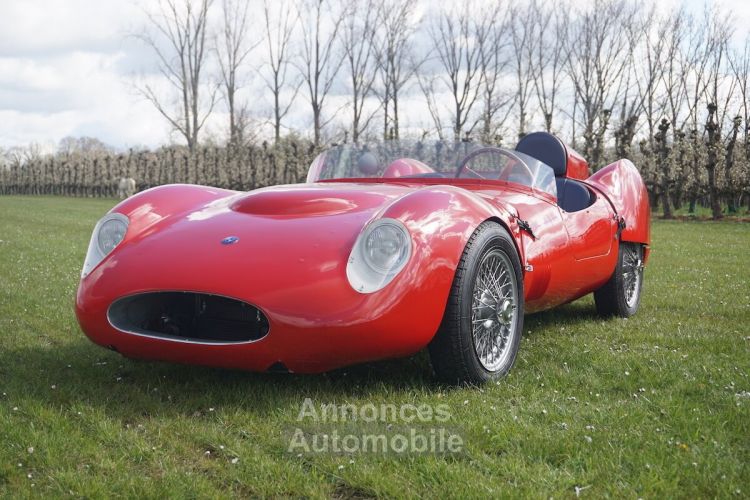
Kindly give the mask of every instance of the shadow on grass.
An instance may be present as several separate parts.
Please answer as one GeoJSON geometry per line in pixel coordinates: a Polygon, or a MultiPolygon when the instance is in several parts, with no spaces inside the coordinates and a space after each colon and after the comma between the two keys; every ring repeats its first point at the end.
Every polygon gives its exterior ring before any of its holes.
{"type": "MultiPolygon", "coordinates": [[[[239,410],[263,416],[272,415],[284,408],[299,409],[301,402],[308,397],[317,402],[341,402],[358,399],[376,401],[409,399],[415,393],[434,393],[458,389],[441,385],[434,380],[426,350],[407,358],[363,364],[315,375],[254,373],[193,366],[131,360],[88,343],[81,334],[81,338],[55,346],[24,347],[13,350],[0,351],[0,392],[33,400],[49,408],[72,408],[79,405],[100,408],[110,417],[135,420],[147,416],[204,415],[208,408],[220,407],[225,411],[239,410]]],[[[573,324],[598,318],[592,304],[574,303],[549,311],[526,316],[524,329],[534,335],[562,324],[573,324]]]]}
{"type": "Polygon", "coordinates": [[[602,317],[599,316],[593,303],[581,301],[577,301],[549,310],[533,314],[527,315],[524,320],[524,326],[525,334],[530,331],[531,336],[547,328],[553,328],[559,325],[574,325],[589,321],[602,321],[602,317]]]}
{"type": "Polygon", "coordinates": [[[440,387],[433,382],[427,353],[423,351],[411,357],[359,365],[315,375],[256,373],[166,363],[131,360],[93,345],[82,339],[54,347],[26,347],[15,350],[0,351],[0,393],[6,392],[8,398],[31,400],[49,408],[74,407],[78,405],[101,408],[111,417],[131,418],[157,415],[164,416],[177,415],[194,416],[205,413],[208,408],[221,407],[224,411],[241,410],[264,416],[290,406],[298,410],[302,401],[308,397],[320,403],[341,402],[351,399],[383,399],[384,395],[396,399],[419,391],[436,392],[440,387]]]}

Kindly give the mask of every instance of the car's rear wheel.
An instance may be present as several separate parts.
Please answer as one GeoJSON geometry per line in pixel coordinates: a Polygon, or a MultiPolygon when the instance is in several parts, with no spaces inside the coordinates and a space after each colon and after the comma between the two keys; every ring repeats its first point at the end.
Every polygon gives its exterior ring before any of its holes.
{"type": "Polygon", "coordinates": [[[467,243],[455,275],[441,327],[429,347],[432,364],[437,376],[446,382],[480,384],[492,379],[501,377],[509,371],[515,361],[523,326],[523,284],[520,261],[514,244],[508,232],[497,223],[485,222],[477,228],[467,243]]]}
{"type": "Polygon", "coordinates": [[[618,260],[614,273],[607,283],[593,293],[598,314],[604,316],[610,316],[629,317],[636,313],[639,307],[643,282],[643,245],[634,243],[620,242],[618,260]]]}

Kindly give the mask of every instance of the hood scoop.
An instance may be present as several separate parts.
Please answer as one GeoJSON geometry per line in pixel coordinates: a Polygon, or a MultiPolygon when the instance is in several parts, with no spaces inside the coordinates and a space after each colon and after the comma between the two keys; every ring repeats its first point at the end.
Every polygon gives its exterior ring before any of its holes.
{"type": "Polygon", "coordinates": [[[354,188],[333,188],[313,186],[285,187],[268,188],[254,191],[234,201],[230,207],[233,211],[260,216],[278,217],[329,216],[370,209],[380,206],[391,197],[383,194],[354,188]]]}

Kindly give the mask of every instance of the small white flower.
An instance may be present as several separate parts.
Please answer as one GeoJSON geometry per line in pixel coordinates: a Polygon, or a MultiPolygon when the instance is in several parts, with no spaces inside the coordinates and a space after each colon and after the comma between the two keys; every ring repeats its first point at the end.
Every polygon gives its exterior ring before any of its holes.
{"type": "Polygon", "coordinates": [[[233,464],[237,464],[239,462],[239,458],[236,457],[231,460],[232,465],[233,464]]]}
{"type": "Polygon", "coordinates": [[[592,443],[592,441],[593,441],[591,437],[587,435],[585,435],[584,438],[588,443],[592,443]]]}
{"type": "Polygon", "coordinates": [[[29,454],[33,454],[34,452],[34,447],[29,447],[28,446],[27,451],[29,454]]]}

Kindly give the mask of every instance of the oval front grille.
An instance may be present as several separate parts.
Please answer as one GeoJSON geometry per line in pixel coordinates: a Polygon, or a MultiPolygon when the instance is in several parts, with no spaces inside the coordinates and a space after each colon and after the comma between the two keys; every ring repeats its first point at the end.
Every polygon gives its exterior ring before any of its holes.
{"type": "Polygon", "coordinates": [[[165,291],[142,293],[121,298],[112,303],[108,311],[108,318],[111,325],[121,331],[132,334],[185,342],[220,344],[241,343],[256,341],[267,335],[269,328],[268,319],[258,308],[242,301],[218,295],[190,292],[165,291]]]}

